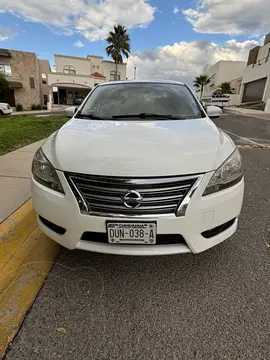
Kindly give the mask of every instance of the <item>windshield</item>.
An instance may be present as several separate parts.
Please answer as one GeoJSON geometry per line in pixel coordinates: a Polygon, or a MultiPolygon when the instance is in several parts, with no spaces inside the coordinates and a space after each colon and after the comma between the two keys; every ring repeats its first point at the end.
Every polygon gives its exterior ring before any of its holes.
{"type": "Polygon", "coordinates": [[[97,87],[90,96],[77,116],[106,119],[119,118],[144,118],[144,119],[156,117],[160,119],[163,115],[165,119],[191,119],[205,117],[191,92],[185,85],[164,83],[129,83],[128,81],[125,83],[118,83],[105,85],[97,87]]]}

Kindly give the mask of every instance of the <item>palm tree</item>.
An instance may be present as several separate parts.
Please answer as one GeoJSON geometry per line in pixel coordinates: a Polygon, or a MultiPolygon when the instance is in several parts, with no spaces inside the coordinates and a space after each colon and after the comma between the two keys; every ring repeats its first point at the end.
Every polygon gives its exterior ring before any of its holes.
{"type": "Polygon", "coordinates": [[[225,83],[221,83],[218,89],[222,94],[232,94],[233,90],[234,90],[236,89],[232,88],[230,82],[223,82],[225,83]]]}
{"type": "Polygon", "coordinates": [[[199,89],[200,89],[200,99],[202,98],[203,90],[205,86],[211,82],[211,77],[210,77],[207,75],[201,75],[197,77],[196,76],[194,82],[194,86],[199,89]]]}
{"type": "Polygon", "coordinates": [[[124,55],[127,59],[129,57],[130,49],[130,38],[126,28],[123,26],[118,24],[114,26],[114,31],[110,31],[109,34],[108,38],[106,40],[110,45],[107,46],[106,49],[108,56],[111,56],[115,63],[115,80],[117,80],[118,66],[118,64],[122,64],[123,62],[123,57],[124,55]]]}

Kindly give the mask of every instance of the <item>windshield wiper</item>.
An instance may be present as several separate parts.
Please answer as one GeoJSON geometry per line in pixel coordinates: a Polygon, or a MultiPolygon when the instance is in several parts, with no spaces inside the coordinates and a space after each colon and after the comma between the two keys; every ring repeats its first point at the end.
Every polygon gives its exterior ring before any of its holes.
{"type": "Polygon", "coordinates": [[[104,120],[104,118],[99,117],[92,113],[88,114],[82,114],[79,112],[78,112],[75,117],[78,118],[94,119],[100,120],[104,120]]]}
{"type": "Polygon", "coordinates": [[[182,118],[174,117],[169,114],[165,114],[147,113],[138,113],[136,114],[116,115],[112,116],[113,119],[130,118],[153,118],[174,119],[180,119],[182,118]]]}

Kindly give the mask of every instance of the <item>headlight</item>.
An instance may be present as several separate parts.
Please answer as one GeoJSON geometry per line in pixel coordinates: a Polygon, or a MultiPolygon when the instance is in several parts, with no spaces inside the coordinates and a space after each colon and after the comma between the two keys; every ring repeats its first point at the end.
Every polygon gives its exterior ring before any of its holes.
{"type": "Polygon", "coordinates": [[[240,182],[243,176],[243,169],[242,158],[240,153],[237,148],[232,154],[216,171],[210,180],[208,185],[204,191],[203,196],[211,194],[227,188],[236,184],[236,183],[240,182]]]}
{"type": "Polygon", "coordinates": [[[61,183],[59,179],[55,170],[49,161],[43,153],[42,149],[40,147],[36,153],[33,160],[32,167],[32,171],[34,179],[38,182],[47,187],[51,188],[51,189],[59,192],[64,193],[61,183]]]}

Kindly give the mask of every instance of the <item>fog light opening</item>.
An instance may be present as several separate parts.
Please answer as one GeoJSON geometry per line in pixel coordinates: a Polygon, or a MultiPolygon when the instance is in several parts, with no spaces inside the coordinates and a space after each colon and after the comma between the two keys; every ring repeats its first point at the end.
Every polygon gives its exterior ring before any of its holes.
{"type": "Polygon", "coordinates": [[[233,219],[223,224],[211,229],[205,231],[200,234],[205,238],[210,238],[216,236],[230,228],[234,223],[236,219],[236,218],[233,219]]]}

